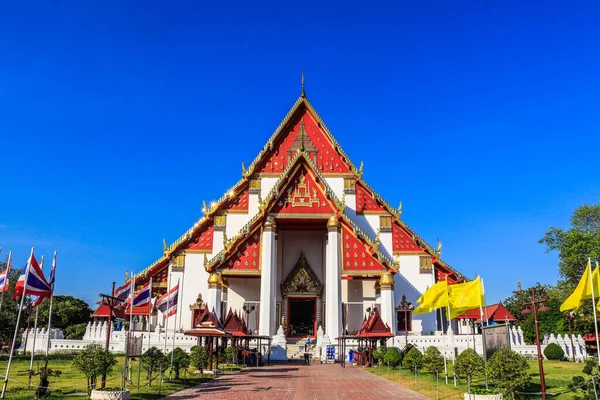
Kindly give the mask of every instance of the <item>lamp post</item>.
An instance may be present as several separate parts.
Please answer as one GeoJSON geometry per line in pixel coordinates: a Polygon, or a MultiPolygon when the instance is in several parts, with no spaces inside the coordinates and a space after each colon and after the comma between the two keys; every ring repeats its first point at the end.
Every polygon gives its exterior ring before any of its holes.
{"type": "Polygon", "coordinates": [[[405,347],[408,344],[407,339],[408,323],[407,325],[408,319],[408,312],[413,310],[414,308],[413,304],[410,302],[408,302],[405,295],[402,295],[402,300],[400,304],[397,309],[399,311],[403,311],[404,313],[404,320],[405,342],[405,347]]]}
{"type": "Polygon", "coordinates": [[[256,309],[254,305],[251,306],[245,305],[243,307],[243,311],[245,312],[246,316],[246,322],[248,329],[249,327],[249,314],[256,309]]]}
{"type": "Polygon", "coordinates": [[[542,398],[547,399],[546,392],[545,379],[544,375],[543,364],[543,360],[541,350],[539,330],[538,319],[538,311],[543,312],[551,309],[543,304],[543,303],[547,302],[547,299],[535,299],[535,292],[534,288],[531,289],[532,297],[532,301],[524,303],[525,309],[521,313],[524,315],[529,315],[533,313],[534,317],[535,326],[536,332],[536,342],[537,346],[538,360],[540,375],[540,379],[542,398]]]}
{"type": "Polygon", "coordinates": [[[573,341],[573,337],[571,320],[575,317],[575,313],[571,311],[571,312],[565,314],[564,316],[568,323],[570,333],[571,349],[572,356],[573,362],[576,362],[574,345],[573,341]]]}

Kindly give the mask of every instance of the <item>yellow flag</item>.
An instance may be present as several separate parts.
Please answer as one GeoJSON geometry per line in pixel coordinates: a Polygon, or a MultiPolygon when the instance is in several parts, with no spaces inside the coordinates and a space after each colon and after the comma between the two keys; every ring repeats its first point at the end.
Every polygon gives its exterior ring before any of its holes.
{"type": "Polygon", "coordinates": [[[453,312],[453,310],[459,310],[466,311],[466,310],[483,306],[483,290],[480,278],[478,276],[475,280],[461,284],[451,285],[448,288],[448,296],[451,318],[453,314],[458,315],[453,312]]]}
{"type": "MultiPolygon", "coordinates": [[[[561,312],[572,310],[577,310],[581,305],[584,300],[592,298],[592,286],[590,282],[591,259],[588,259],[588,263],[581,279],[573,292],[563,303],[560,308],[561,312]]],[[[598,266],[593,270],[591,282],[593,282],[594,290],[594,295],[597,299],[599,296],[599,286],[598,284],[600,281],[599,277],[600,273],[598,266]]]]}
{"type": "Polygon", "coordinates": [[[447,287],[448,289],[447,281],[443,280],[435,284],[426,291],[421,296],[417,301],[420,305],[415,309],[413,310],[413,314],[425,314],[448,305],[448,294],[447,287]]]}

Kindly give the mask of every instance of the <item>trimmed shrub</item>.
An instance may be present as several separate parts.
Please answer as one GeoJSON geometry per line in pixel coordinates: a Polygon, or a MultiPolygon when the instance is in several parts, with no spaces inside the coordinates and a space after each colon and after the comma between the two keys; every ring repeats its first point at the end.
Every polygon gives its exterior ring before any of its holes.
{"type": "Polygon", "coordinates": [[[383,360],[387,351],[386,347],[384,346],[380,346],[375,350],[373,352],[373,358],[374,358],[379,362],[377,363],[381,363],[383,360]]]}
{"type": "Polygon", "coordinates": [[[439,374],[440,372],[444,371],[444,359],[437,347],[433,346],[429,346],[426,350],[422,360],[423,369],[428,372],[435,374],[439,374]]]}
{"type": "Polygon", "coordinates": [[[422,367],[422,360],[423,356],[419,350],[413,347],[406,355],[402,360],[402,366],[413,371],[422,367]]]}
{"type": "Polygon", "coordinates": [[[485,372],[484,361],[475,350],[471,349],[467,349],[458,355],[455,362],[455,372],[459,377],[463,377],[467,379],[468,389],[470,392],[470,384],[473,377],[483,374],[485,372]]]}
{"type": "Polygon", "coordinates": [[[564,350],[559,346],[555,343],[551,343],[546,346],[546,347],[543,352],[545,357],[549,360],[559,360],[563,358],[564,356],[564,350]]]}
{"type": "Polygon", "coordinates": [[[398,349],[394,347],[390,347],[387,351],[384,357],[384,362],[390,366],[394,367],[399,366],[402,360],[402,356],[398,349]]]}
{"type": "Polygon", "coordinates": [[[506,396],[510,399],[514,399],[516,395],[516,390],[527,387],[531,382],[531,377],[528,370],[529,365],[524,357],[513,351],[508,349],[500,349],[493,355],[487,363],[487,373],[493,380],[497,386],[503,389],[506,396]]]}

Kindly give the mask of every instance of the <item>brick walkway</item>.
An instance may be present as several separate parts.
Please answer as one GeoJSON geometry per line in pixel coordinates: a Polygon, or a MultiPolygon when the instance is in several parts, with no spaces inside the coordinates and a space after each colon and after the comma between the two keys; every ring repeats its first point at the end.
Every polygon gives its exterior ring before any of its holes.
{"type": "Polygon", "coordinates": [[[289,363],[257,368],[248,368],[237,374],[225,375],[199,386],[170,395],[165,399],[174,400],[212,399],[253,400],[261,399],[288,400],[323,399],[346,399],[350,400],[371,399],[396,399],[419,400],[427,397],[353,366],[348,366],[344,369],[338,365],[326,364],[314,364],[309,366],[289,363]]]}

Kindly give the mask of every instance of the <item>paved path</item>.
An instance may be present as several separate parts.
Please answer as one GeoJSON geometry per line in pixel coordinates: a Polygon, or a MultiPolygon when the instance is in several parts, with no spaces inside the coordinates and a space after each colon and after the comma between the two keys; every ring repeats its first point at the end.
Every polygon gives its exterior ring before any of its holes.
{"type": "Polygon", "coordinates": [[[268,399],[280,400],[337,399],[357,400],[366,399],[399,399],[416,400],[427,399],[427,397],[353,366],[343,368],[338,365],[326,364],[314,364],[309,366],[288,363],[258,368],[248,368],[237,374],[225,375],[199,386],[176,393],[166,398],[170,400],[215,399],[249,400],[268,399]]]}

